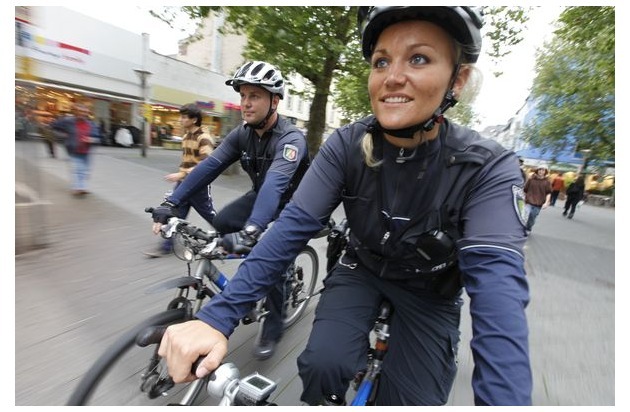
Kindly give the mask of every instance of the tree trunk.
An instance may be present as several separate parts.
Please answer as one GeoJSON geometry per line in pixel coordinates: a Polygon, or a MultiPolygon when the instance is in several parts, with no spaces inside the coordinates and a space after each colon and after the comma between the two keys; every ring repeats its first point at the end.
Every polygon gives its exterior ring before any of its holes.
{"type": "Polygon", "coordinates": [[[333,76],[333,72],[336,66],[339,56],[328,57],[325,63],[323,72],[316,83],[314,83],[315,91],[309,114],[309,121],[307,129],[307,141],[309,153],[312,159],[316,155],[319,149],[326,125],[326,109],[329,92],[333,76]]]}

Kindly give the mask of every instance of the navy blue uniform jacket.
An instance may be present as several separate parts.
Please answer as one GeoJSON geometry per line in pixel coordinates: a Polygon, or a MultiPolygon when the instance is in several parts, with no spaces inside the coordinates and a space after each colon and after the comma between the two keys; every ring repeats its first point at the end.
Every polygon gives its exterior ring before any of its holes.
{"type": "MultiPolygon", "coordinates": [[[[505,152],[484,166],[465,200],[461,213],[462,236],[458,241],[458,260],[466,291],[469,296],[473,333],[471,344],[474,359],[473,386],[476,404],[517,405],[531,404],[531,375],[528,348],[528,330],[525,311],[529,298],[528,285],[525,277],[523,247],[525,240],[524,224],[520,215],[515,192],[522,187],[523,182],[517,159],[513,152],[505,152]]],[[[346,174],[349,158],[363,155],[355,149],[366,127],[366,121],[359,121],[341,128],[330,136],[320,150],[290,202],[241,266],[223,293],[214,297],[196,316],[228,337],[255,301],[264,297],[272,286],[276,284],[280,274],[308,242],[323,226],[331,214],[344,199],[344,189],[352,177],[346,174]]],[[[388,170],[396,174],[395,166],[390,166],[383,170],[384,180],[403,182],[408,188],[397,192],[400,213],[407,213],[404,205],[422,198],[422,191],[431,194],[430,184],[419,184],[400,176],[388,176],[388,170]]],[[[420,162],[425,154],[429,159],[422,182],[436,182],[438,165],[434,151],[430,143],[425,150],[417,153],[420,162]]],[[[463,132],[459,126],[448,122],[439,127],[446,127],[463,132]]],[[[384,157],[388,151],[399,150],[384,142],[384,157]]]]}

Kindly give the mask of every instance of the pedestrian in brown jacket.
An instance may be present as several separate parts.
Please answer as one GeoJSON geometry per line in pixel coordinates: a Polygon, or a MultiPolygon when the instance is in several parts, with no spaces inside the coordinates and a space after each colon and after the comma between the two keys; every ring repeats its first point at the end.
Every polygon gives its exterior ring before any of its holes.
{"type": "Polygon", "coordinates": [[[536,171],[527,181],[524,186],[526,209],[528,214],[528,218],[526,228],[529,235],[537,217],[541,210],[547,207],[550,203],[551,194],[552,190],[551,185],[547,177],[548,173],[547,167],[541,166],[536,169],[536,171]]]}

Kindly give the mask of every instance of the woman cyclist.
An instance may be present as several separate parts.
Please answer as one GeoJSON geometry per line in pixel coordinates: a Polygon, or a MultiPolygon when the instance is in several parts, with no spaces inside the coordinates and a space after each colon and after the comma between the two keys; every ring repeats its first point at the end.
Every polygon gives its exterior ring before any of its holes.
{"type": "Polygon", "coordinates": [[[529,299],[524,263],[523,181],[515,154],[444,118],[444,111],[455,104],[470,76],[481,49],[481,16],[470,7],[360,7],[358,16],[363,55],[371,65],[368,87],[373,115],[340,128],[327,139],[288,206],[239,269],[231,285],[202,309],[203,319],[169,327],[162,341],[159,354],[166,357],[170,375],[177,381],[193,380],[190,368],[199,355],[209,355],[196,371],[197,378],[215,369],[227,353],[227,339],[251,305],[277,283],[277,275],[293,259],[313,235],[321,229],[339,203],[343,202],[351,233],[348,248],[325,281],[308,344],[297,361],[304,389],[300,399],[309,404],[319,404],[330,394],[344,395],[353,376],[366,364],[368,337],[381,302],[386,299],[393,305],[389,345],[376,397],[376,405],[445,405],[455,377],[463,285],[469,295],[473,331],[472,348],[475,366],[472,384],[477,405],[531,405],[531,377],[525,309],[529,299]]]}

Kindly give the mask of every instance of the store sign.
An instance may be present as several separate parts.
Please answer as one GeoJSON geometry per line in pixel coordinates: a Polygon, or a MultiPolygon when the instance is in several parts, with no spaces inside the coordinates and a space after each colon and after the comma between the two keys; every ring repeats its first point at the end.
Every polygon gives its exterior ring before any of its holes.
{"type": "Polygon", "coordinates": [[[91,54],[90,50],[71,44],[56,41],[46,37],[38,31],[36,27],[21,20],[16,19],[16,51],[20,49],[23,55],[35,59],[52,63],[79,68],[84,68],[89,62],[91,58],[91,54]]]}
{"type": "Polygon", "coordinates": [[[196,101],[197,106],[201,108],[201,109],[210,110],[210,111],[214,110],[215,106],[215,102],[213,101],[204,102],[200,101],[196,101]]]}
{"type": "Polygon", "coordinates": [[[242,106],[234,104],[229,102],[225,102],[224,105],[224,110],[240,110],[242,106]]]}

